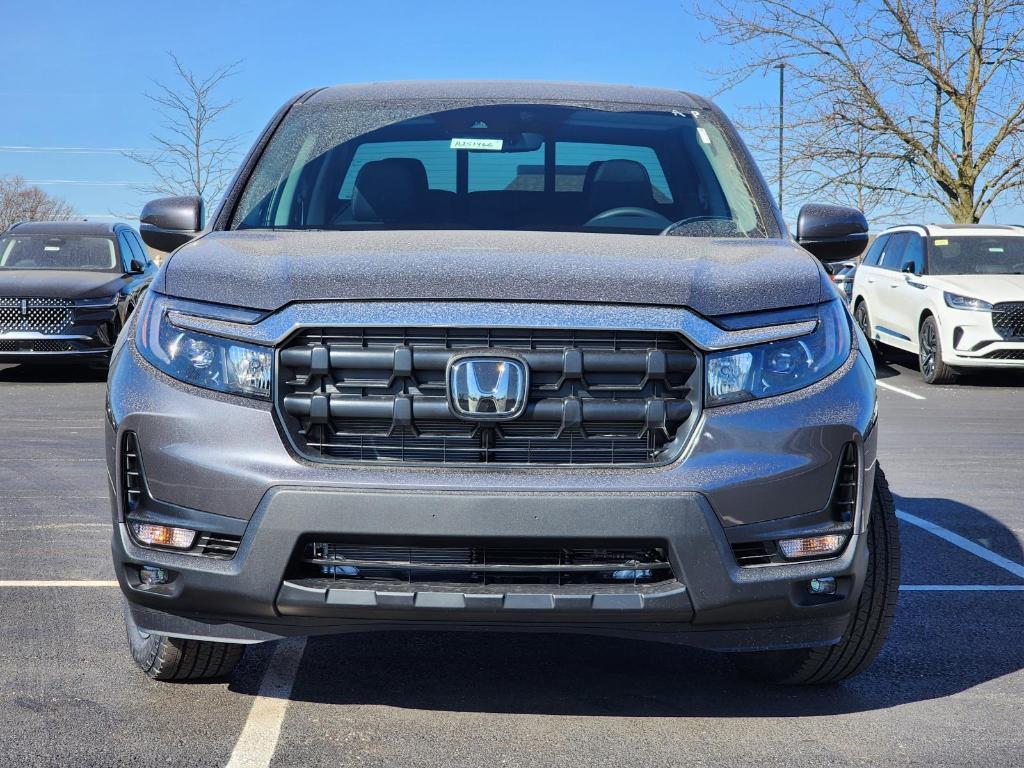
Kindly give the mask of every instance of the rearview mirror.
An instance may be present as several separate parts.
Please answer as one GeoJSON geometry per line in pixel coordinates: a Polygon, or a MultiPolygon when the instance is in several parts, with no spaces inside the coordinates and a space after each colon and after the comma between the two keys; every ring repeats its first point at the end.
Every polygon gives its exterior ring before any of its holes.
{"type": "Polygon", "coordinates": [[[195,237],[203,229],[205,216],[203,201],[200,197],[183,196],[162,198],[151,201],[145,205],[140,216],[140,233],[145,243],[158,250],[167,252],[172,251],[195,237]]]}
{"type": "Polygon", "coordinates": [[[797,242],[823,262],[835,262],[857,257],[863,252],[868,242],[868,223],[863,213],[855,208],[823,204],[806,204],[799,210],[797,225],[797,242]]]}

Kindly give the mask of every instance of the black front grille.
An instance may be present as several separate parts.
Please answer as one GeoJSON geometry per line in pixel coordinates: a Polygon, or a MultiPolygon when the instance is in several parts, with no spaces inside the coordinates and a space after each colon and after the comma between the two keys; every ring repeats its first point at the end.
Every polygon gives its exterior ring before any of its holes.
{"type": "MultiPolygon", "coordinates": [[[[995,304],[992,313],[993,326],[997,333],[1004,339],[1024,339],[1024,302],[1005,302],[995,304]]],[[[1017,359],[1015,358],[1002,358],[1006,359],[1017,359]]]]}
{"type": "Polygon", "coordinates": [[[987,359],[1006,360],[1024,360],[1024,349],[1019,350],[998,350],[987,353],[984,357],[987,359]]]}
{"type": "Polygon", "coordinates": [[[47,334],[57,334],[66,330],[72,323],[73,318],[72,301],[64,299],[37,298],[0,297],[0,331],[35,332],[47,334]]]}
{"type": "Polygon", "coordinates": [[[75,347],[71,343],[57,340],[39,339],[32,340],[0,340],[0,352],[23,353],[53,353],[74,351],[75,347]]]}
{"type": "Polygon", "coordinates": [[[653,544],[599,545],[528,545],[472,542],[430,546],[411,546],[403,544],[367,544],[344,542],[311,541],[304,544],[298,562],[305,573],[344,582],[362,581],[381,582],[466,584],[486,585],[535,584],[655,583],[672,579],[672,571],[664,548],[653,544]]]}
{"type": "Polygon", "coordinates": [[[658,332],[461,328],[319,328],[302,330],[279,352],[277,400],[279,414],[298,452],[311,459],[344,462],[389,462],[563,464],[649,464],[671,459],[692,417],[695,404],[697,358],[678,334],[658,332]],[[467,421],[454,416],[447,401],[446,370],[452,355],[477,351],[495,354],[505,351],[523,361],[529,369],[528,403],[522,415],[510,421],[467,421]]]}

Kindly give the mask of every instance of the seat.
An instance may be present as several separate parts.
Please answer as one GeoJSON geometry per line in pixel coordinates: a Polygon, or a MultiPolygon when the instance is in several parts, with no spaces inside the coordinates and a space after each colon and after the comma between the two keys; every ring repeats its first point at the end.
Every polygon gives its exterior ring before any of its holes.
{"type": "Polygon", "coordinates": [[[584,181],[583,192],[586,202],[586,216],[588,220],[601,213],[615,208],[632,207],[657,210],[649,175],[645,167],[639,162],[623,159],[614,159],[592,163],[587,170],[584,181]]]}
{"type": "Polygon", "coordinates": [[[353,220],[359,222],[378,222],[390,225],[416,225],[424,223],[429,217],[430,205],[427,175],[422,162],[413,158],[388,158],[366,163],[359,171],[353,189],[351,208],[353,220]]]}

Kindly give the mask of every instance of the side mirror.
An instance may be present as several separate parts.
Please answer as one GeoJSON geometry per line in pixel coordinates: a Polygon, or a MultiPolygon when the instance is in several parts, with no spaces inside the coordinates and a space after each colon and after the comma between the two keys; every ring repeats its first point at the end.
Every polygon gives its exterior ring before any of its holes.
{"type": "Polygon", "coordinates": [[[863,213],[857,209],[841,206],[822,204],[806,204],[799,210],[797,225],[797,242],[823,262],[832,262],[855,258],[863,252],[868,242],[868,223],[863,213]]]}
{"type": "Polygon", "coordinates": [[[195,237],[203,229],[205,216],[203,201],[198,197],[185,196],[161,198],[151,201],[145,205],[140,216],[140,233],[145,243],[158,250],[167,252],[172,251],[195,237]]]}
{"type": "Polygon", "coordinates": [[[145,270],[144,266],[136,259],[132,259],[129,266],[129,274],[142,274],[145,270]]]}
{"type": "Polygon", "coordinates": [[[902,273],[915,275],[919,273],[916,264],[913,262],[908,262],[902,266],[901,271],[902,273]]]}

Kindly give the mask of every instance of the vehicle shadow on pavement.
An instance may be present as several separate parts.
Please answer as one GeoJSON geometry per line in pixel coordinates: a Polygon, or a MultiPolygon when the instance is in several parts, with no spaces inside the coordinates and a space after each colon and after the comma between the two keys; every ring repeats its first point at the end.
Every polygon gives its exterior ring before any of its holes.
{"type": "MultiPolygon", "coordinates": [[[[962,373],[952,386],[962,385],[989,388],[1012,387],[1024,387],[1024,370],[980,370],[962,373]]],[[[876,379],[883,380],[903,376],[912,376],[916,382],[926,386],[920,379],[919,359],[916,355],[899,350],[887,350],[885,363],[876,362],[876,379]]],[[[926,393],[926,389],[921,391],[926,393]]]]}
{"type": "Polygon", "coordinates": [[[92,366],[78,363],[64,364],[34,365],[14,365],[9,367],[0,365],[0,383],[6,382],[15,383],[73,383],[92,382],[101,383],[107,380],[107,370],[105,366],[92,366]]]}
{"type": "MultiPolygon", "coordinates": [[[[1024,669],[1024,592],[942,592],[901,592],[896,620],[884,650],[869,671],[839,686],[800,688],[764,685],[739,676],[726,655],[664,644],[580,635],[416,632],[368,633],[310,639],[291,696],[292,700],[339,705],[375,705],[431,711],[614,717],[795,717],[871,711],[952,695],[1024,669]]],[[[984,583],[986,562],[904,522],[900,533],[906,550],[904,580],[914,584],[961,584],[966,570],[979,566],[976,583],[984,583]]],[[[936,511],[956,515],[963,525],[1000,525],[979,511],[945,499],[899,499],[900,507],[917,515],[926,507],[932,520],[936,511]]],[[[1009,530],[999,534],[1001,554],[1021,563],[1021,545],[1009,530]]]]}

